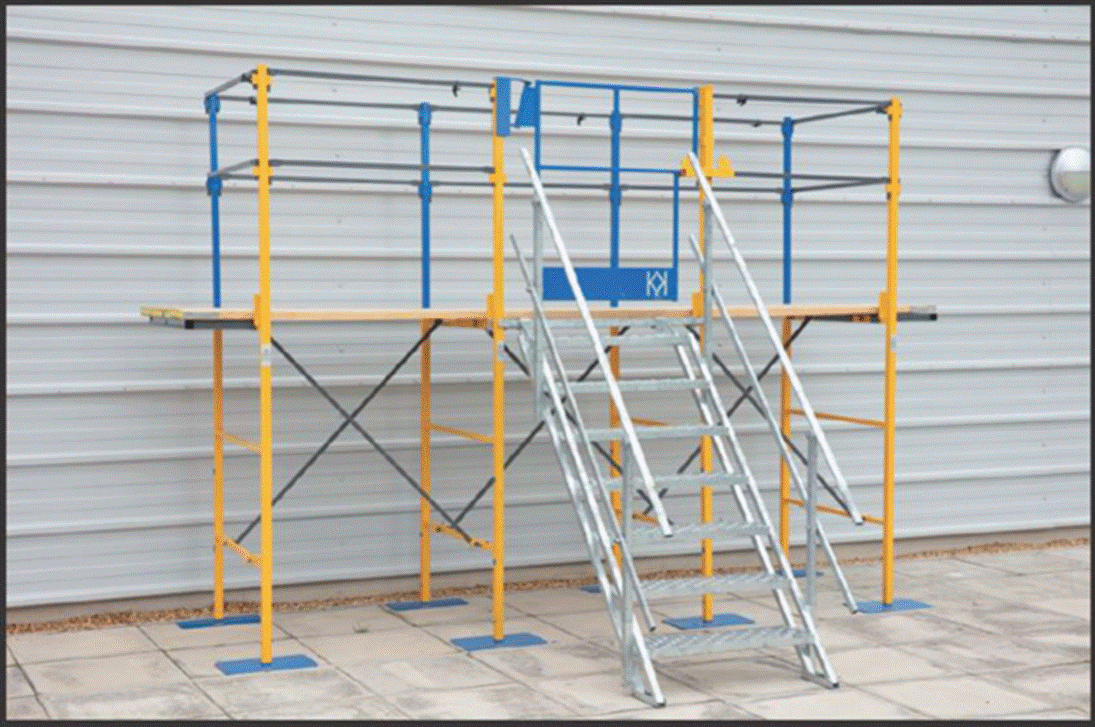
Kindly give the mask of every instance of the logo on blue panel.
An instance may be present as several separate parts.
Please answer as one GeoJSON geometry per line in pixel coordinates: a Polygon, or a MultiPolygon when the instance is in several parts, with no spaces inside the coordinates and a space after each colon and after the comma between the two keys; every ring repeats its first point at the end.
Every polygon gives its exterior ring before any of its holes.
{"type": "Polygon", "coordinates": [[[646,270],[646,295],[651,298],[668,297],[668,271],[664,270],[646,270]]]}

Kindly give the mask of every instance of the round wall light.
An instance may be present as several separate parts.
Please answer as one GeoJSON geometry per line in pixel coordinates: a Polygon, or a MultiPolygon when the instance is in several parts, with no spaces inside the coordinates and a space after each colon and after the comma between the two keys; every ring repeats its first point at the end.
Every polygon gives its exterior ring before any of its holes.
{"type": "Polygon", "coordinates": [[[1069,202],[1077,203],[1086,200],[1090,195],[1090,154],[1089,149],[1081,147],[1070,147],[1059,150],[1054,156],[1049,171],[1050,183],[1053,191],[1056,195],[1069,202]]]}

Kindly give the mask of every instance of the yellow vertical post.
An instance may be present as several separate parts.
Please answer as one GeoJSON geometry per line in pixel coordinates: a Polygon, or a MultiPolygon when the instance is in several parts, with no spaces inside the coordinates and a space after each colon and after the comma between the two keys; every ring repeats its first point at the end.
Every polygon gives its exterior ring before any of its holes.
{"type": "Polygon", "coordinates": [[[885,323],[885,362],[883,476],[883,567],[882,603],[889,606],[893,600],[895,446],[895,401],[896,361],[895,352],[897,325],[897,233],[900,186],[899,168],[901,100],[893,96],[887,110],[889,121],[889,133],[887,201],[887,255],[886,290],[880,297],[880,311],[885,323]]]}
{"type": "MultiPolygon", "coordinates": [[[[780,536],[780,545],[785,554],[790,557],[789,541],[790,537],[790,473],[787,462],[781,457],[780,462],[780,505],[779,514],[780,536]]],[[[781,434],[788,439],[791,435],[791,393],[790,380],[786,370],[781,371],[781,396],[780,400],[781,414],[781,434]]],[[[791,348],[788,344],[791,336],[791,320],[784,317],[782,327],[783,343],[790,359],[791,353],[791,348]]]]}
{"type": "Polygon", "coordinates": [[[489,179],[493,186],[492,213],[493,243],[492,249],[493,269],[492,293],[487,298],[488,315],[491,319],[492,343],[493,414],[492,465],[495,482],[493,488],[493,525],[492,634],[495,641],[504,639],[505,489],[504,470],[505,454],[504,367],[503,354],[504,332],[500,324],[504,314],[504,186],[507,180],[504,170],[504,138],[498,134],[497,124],[498,112],[498,89],[496,80],[490,90],[492,105],[492,173],[489,179]]]}
{"type": "MultiPolygon", "coordinates": [[[[420,350],[420,486],[425,493],[431,493],[431,425],[432,343],[429,338],[422,343],[420,350]]],[[[420,497],[420,599],[424,602],[431,601],[431,550],[430,505],[426,497],[420,497]]],[[[423,320],[421,324],[421,331],[424,336],[429,329],[430,322],[423,320]]]]}
{"type": "MultiPolygon", "coordinates": [[[[694,171],[698,174],[708,174],[714,171],[713,98],[713,86],[709,84],[701,87],[699,93],[699,137],[698,142],[700,163],[703,169],[694,171]]],[[[713,541],[709,538],[701,539],[701,571],[704,576],[713,576],[713,541]]],[[[713,515],[712,488],[704,485],[700,491],[700,506],[701,522],[711,522],[713,515]]],[[[701,439],[701,468],[703,472],[711,472],[713,468],[712,445],[712,437],[706,436],[701,439]]],[[[699,248],[702,254],[706,246],[704,203],[702,191],[699,200],[699,248]]],[[[713,620],[713,594],[703,594],[701,604],[703,621],[713,620]]],[[[700,269],[699,289],[701,297],[705,294],[706,284],[701,264],[700,269]]],[[[705,347],[706,330],[700,325],[700,347],[705,347]]]]}
{"type": "Polygon", "coordinates": [[[223,331],[219,329],[213,331],[212,341],[213,363],[212,377],[214,448],[213,487],[214,595],[214,607],[213,618],[220,619],[224,617],[224,491],[223,386],[223,331]]]}
{"type": "Polygon", "coordinates": [[[254,171],[258,184],[259,270],[259,292],[255,298],[255,325],[259,333],[260,357],[260,524],[261,544],[260,567],[260,662],[266,664],[272,663],[272,566],[273,544],[272,496],[273,485],[272,438],[271,301],[270,247],[270,179],[268,103],[270,77],[267,65],[258,65],[251,79],[256,91],[257,147],[257,163],[254,171]]]}
{"type": "MultiPolygon", "coordinates": [[[[618,346],[613,346],[609,352],[609,362],[612,375],[618,380],[620,375],[620,350],[618,346]]],[[[622,463],[622,448],[620,439],[613,439],[610,444],[610,453],[613,460],[618,463],[622,463]]],[[[619,412],[610,397],[609,404],[609,428],[616,428],[620,426],[619,412]]],[[[622,513],[621,491],[613,490],[610,495],[618,519],[622,513]]],[[[618,545],[614,543],[612,547],[618,567],[622,567],[622,553],[618,545]]],[[[620,477],[622,472],[614,466],[610,466],[610,471],[613,477],[620,477]]],[[[613,335],[617,335],[620,330],[616,327],[612,327],[609,332],[613,335]]]]}

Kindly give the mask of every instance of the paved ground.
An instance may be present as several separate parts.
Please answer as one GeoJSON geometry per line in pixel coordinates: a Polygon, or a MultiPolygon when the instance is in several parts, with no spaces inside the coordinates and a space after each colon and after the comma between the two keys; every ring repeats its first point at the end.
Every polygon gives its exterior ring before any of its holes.
{"type": "MultiPolygon", "coordinates": [[[[1085,719],[1090,717],[1090,561],[1087,547],[922,560],[897,560],[897,595],[932,603],[931,610],[853,616],[841,607],[830,576],[822,577],[818,609],[822,635],[843,684],[831,691],[801,679],[791,649],[674,660],[658,667],[669,707],[649,709],[623,692],[618,661],[600,596],[566,589],[509,593],[509,632],[531,631],[547,639],[547,645],[463,653],[448,642],[449,638],[486,633],[488,602],[474,597],[464,606],[392,614],[377,606],[276,615],[274,655],[306,653],[320,664],[316,669],[224,677],[214,668],[214,661],[257,656],[257,625],[181,630],[173,622],[54,634],[12,634],[7,641],[7,718],[238,718],[242,719],[493,718],[735,718],[785,719],[974,718],[1085,719]]],[[[771,597],[719,600],[716,610],[742,613],[762,624],[775,624],[778,616],[771,597]]],[[[848,577],[860,598],[877,598],[878,565],[847,567],[848,577]]],[[[695,615],[693,599],[654,604],[661,616],[695,615]]]]}

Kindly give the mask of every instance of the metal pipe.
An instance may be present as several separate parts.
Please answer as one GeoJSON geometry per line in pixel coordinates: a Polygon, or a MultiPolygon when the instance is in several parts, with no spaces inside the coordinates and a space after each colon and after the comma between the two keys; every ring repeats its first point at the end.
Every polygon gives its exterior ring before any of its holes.
{"type": "Polygon", "coordinates": [[[885,105],[889,101],[881,101],[825,98],[821,97],[806,97],[748,94],[715,93],[714,97],[718,99],[728,99],[737,101],[741,106],[748,101],[805,103],[838,104],[863,105],[885,105]]]}
{"type": "Polygon", "coordinates": [[[429,133],[432,111],[430,104],[423,102],[418,109],[418,118],[420,129],[420,173],[419,196],[421,201],[420,216],[421,242],[421,304],[423,308],[430,308],[430,241],[430,232],[432,191],[430,175],[431,167],[430,160],[429,133]]]}
{"type": "Polygon", "coordinates": [[[203,97],[208,97],[218,95],[222,92],[240,83],[248,82],[255,71],[253,70],[241,74],[228,80],[216,87],[206,92],[203,97]]]}
{"type": "Polygon", "coordinates": [[[487,82],[463,81],[387,76],[337,73],[288,69],[279,69],[271,68],[269,71],[271,76],[284,76],[325,80],[337,80],[371,82],[382,82],[445,86],[457,88],[461,87],[490,89],[491,84],[487,82]]]}
{"type": "Polygon", "coordinates": [[[876,104],[859,108],[842,111],[816,115],[795,119],[795,123],[803,123],[807,122],[834,118],[871,112],[884,113],[884,104],[876,104]]]}
{"type": "Polygon", "coordinates": [[[481,165],[428,164],[428,156],[420,163],[392,162],[377,162],[367,161],[363,162],[326,160],[296,159],[271,159],[269,164],[273,167],[308,167],[360,169],[409,170],[418,171],[425,169],[437,171],[490,173],[494,170],[491,166],[481,165]]]}
{"type": "Polygon", "coordinates": [[[876,178],[869,178],[858,181],[839,182],[827,184],[799,187],[792,189],[795,193],[807,191],[816,191],[849,187],[888,183],[889,179],[885,177],[880,177],[876,178]]]}
{"type": "MultiPolygon", "coordinates": [[[[207,176],[214,178],[219,177],[224,178],[232,172],[249,167],[254,167],[258,162],[257,158],[246,160],[221,168],[212,168],[207,176]]],[[[246,175],[247,178],[253,178],[253,175],[246,175]]]]}

